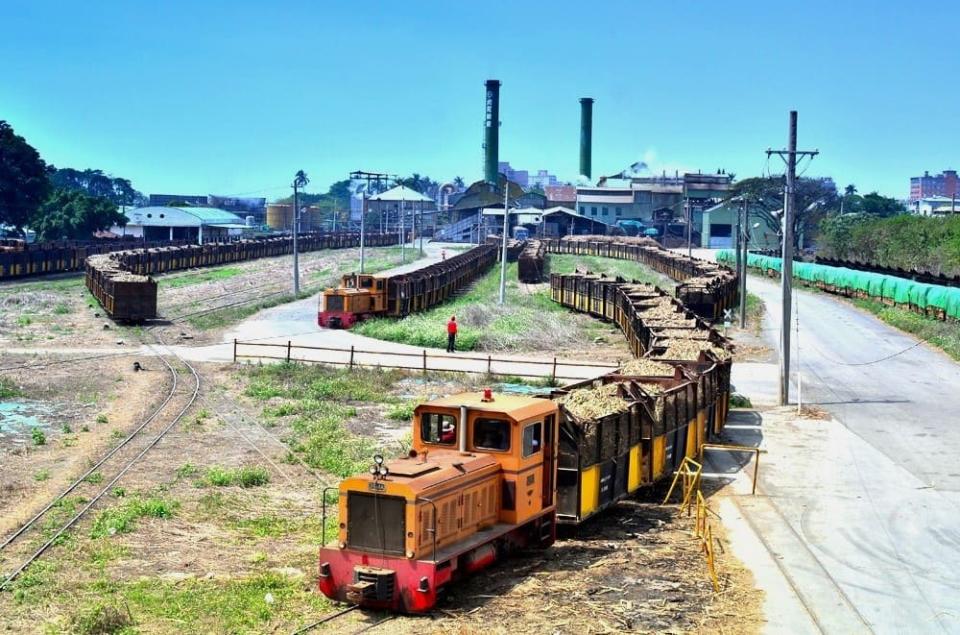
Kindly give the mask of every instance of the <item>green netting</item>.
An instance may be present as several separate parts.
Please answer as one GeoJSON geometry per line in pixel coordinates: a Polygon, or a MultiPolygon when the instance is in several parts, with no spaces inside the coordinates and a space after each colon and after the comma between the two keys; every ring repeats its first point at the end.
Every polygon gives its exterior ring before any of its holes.
{"type": "Polygon", "coordinates": [[[960,289],[954,288],[947,288],[947,307],[946,311],[947,315],[955,319],[960,319],[960,289]]]}
{"type": "Polygon", "coordinates": [[[910,295],[909,300],[910,304],[925,309],[928,304],[927,296],[930,291],[935,285],[932,285],[924,283],[913,283],[910,289],[910,295]]]}
{"type": "Polygon", "coordinates": [[[913,288],[917,283],[911,280],[890,276],[888,283],[885,283],[884,292],[884,297],[890,297],[898,304],[910,304],[911,292],[913,288]],[[889,285],[890,295],[887,295],[889,285]]]}
{"type": "Polygon", "coordinates": [[[927,305],[946,311],[947,307],[947,293],[950,289],[939,285],[930,285],[930,289],[927,295],[927,305]]]}
{"type": "Polygon", "coordinates": [[[717,262],[724,263],[734,262],[736,260],[735,255],[733,250],[723,249],[725,250],[718,250],[716,253],[716,258],[717,262]]]}

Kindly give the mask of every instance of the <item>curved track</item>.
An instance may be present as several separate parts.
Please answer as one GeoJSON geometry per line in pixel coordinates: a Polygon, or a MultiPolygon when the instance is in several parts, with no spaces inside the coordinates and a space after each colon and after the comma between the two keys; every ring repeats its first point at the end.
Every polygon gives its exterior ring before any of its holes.
{"type": "MultiPolygon", "coordinates": [[[[82,518],[110,491],[117,482],[171,431],[198,399],[201,387],[201,379],[195,368],[177,355],[169,353],[186,368],[187,374],[193,378],[193,386],[184,394],[185,404],[168,408],[176,395],[180,382],[178,371],[172,363],[163,357],[162,351],[158,351],[158,356],[171,373],[171,386],[169,392],[154,412],[117,446],[105,455],[22,526],[0,544],[0,552],[11,547],[13,543],[34,529],[39,529],[38,525],[60,501],[76,489],[89,484],[86,479],[116,456],[118,460],[114,476],[88,500],[86,504],[68,520],[60,525],[50,538],[34,551],[0,583],[0,590],[6,587],[28,567],[39,558],[82,518]],[[123,463],[121,449],[136,451],[136,443],[145,442],[134,456],[123,463]],[[159,428],[154,437],[148,436],[148,428],[159,428]],[[164,422],[167,415],[171,417],[164,422]]],[[[163,347],[163,342],[157,337],[158,343],[163,347]]]]}

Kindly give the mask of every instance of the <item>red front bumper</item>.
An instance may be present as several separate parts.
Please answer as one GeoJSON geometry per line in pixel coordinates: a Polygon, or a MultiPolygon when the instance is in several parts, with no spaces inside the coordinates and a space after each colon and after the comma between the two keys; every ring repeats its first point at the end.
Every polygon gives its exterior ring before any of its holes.
{"type": "Polygon", "coordinates": [[[399,557],[355,552],[347,549],[321,548],[319,554],[320,569],[318,586],[321,592],[332,599],[359,605],[368,608],[413,613],[422,613],[430,611],[436,603],[438,590],[452,579],[456,560],[438,565],[431,561],[420,561],[399,557]]]}
{"type": "Polygon", "coordinates": [[[341,328],[348,329],[354,325],[358,320],[357,314],[349,312],[333,311],[320,311],[318,314],[318,326],[328,328],[341,328]]]}

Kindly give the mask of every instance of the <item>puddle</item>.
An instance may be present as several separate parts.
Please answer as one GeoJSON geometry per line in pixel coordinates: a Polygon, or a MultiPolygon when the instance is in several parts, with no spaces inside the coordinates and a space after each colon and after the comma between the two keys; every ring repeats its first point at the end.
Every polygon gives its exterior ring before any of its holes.
{"type": "Polygon", "coordinates": [[[0,402],[0,442],[22,445],[31,442],[31,428],[39,428],[46,431],[51,428],[53,410],[48,404],[27,400],[12,400],[0,402]]]}

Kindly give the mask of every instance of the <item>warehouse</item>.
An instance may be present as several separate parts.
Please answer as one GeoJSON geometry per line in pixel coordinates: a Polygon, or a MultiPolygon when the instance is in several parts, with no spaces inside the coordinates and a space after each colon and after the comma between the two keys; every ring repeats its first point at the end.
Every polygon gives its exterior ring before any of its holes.
{"type": "Polygon", "coordinates": [[[183,240],[202,244],[206,241],[217,241],[240,235],[246,228],[243,219],[233,213],[214,208],[204,207],[173,207],[151,206],[132,209],[125,212],[129,222],[124,227],[114,226],[110,231],[119,236],[134,236],[148,241],[167,240],[183,240]]]}

